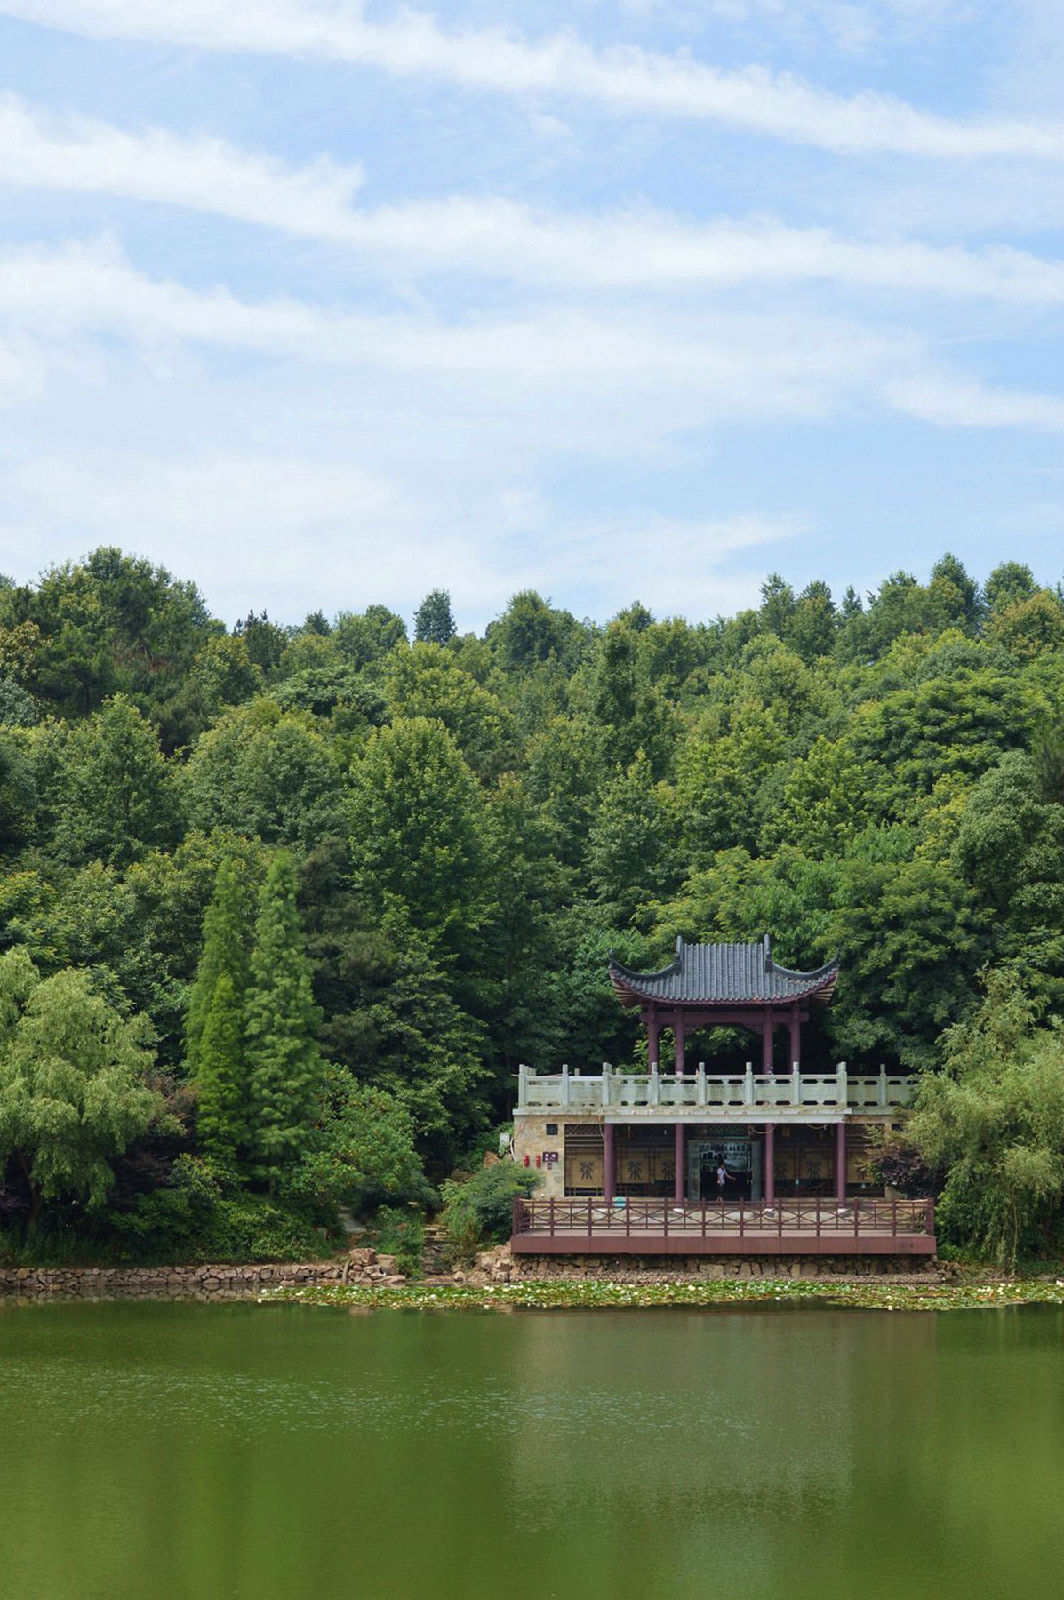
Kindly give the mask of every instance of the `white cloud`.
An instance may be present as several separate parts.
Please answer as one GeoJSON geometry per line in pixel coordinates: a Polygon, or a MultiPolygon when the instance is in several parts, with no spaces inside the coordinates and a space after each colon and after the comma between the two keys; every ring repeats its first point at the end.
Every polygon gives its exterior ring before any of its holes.
{"type": "Polygon", "coordinates": [[[977,382],[965,381],[949,374],[932,371],[921,371],[888,380],[883,386],[883,395],[889,404],[921,420],[947,427],[1023,429],[1054,432],[1064,431],[1064,398],[992,388],[977,382]]]}
{"type": "Polygon", "coordinates": [[[273,615],[295,620],[311,608],[342,609],[380,600],[407,612],[434,583],[449,587],[464,625],[482,626],[522,587],[539,586],[561,597],[594,591],[607,615],[637,593],[659,611],[709,615],[753,602],[761,573],[733,569],[734,556],[792,538],[804,527],[804,518],[750,513],[698,522],[655,515],[642,522],[585,521],[567,528],[564,539],[550,533],[554,510],[531,495],[510,524],[483,508],[473,527],[448,531],[445,514],[415,502],[382,477],[353,466],[304,458],[211,452],[192,459],[46,456],[10,475],[5,493],[19,520],[0,527],[0,542],[18,544],[18,578],[27,578],[69,551],[66,530],[75,522],[86,546],[112,541],[195,578],[216,610],[230,619],[268,603],[273,615]],[[538,553],[515,564],[507,536],[519,530],[538,553]],[[655,569],[647,573],[647,548],[655,550],[655,569]]]}
{"type": "Polygon", "coordinates": [[[789,227],[771,218],[693,222],[646,207],[598,214],[551,211],[500,199],[456,197],[361,209],[352,204],[361,169],[337,167],[324,160],[298,168],[215,141],[185,139],[158,127],[131,133],[99,121],[46,115],[8,96],[0,101],[0,182],[31,188],[93,192],[182,206],[350,247],[352,267],[366,276],[383,273],[400,282],[448,269],[549,289],[719,287],[748,283],[829,282],[856,289],[939,296],[980,297],[1036,306],[1064,303],[1064,264],[1012,249],[963,250],[901,238],[846,238],[825,229],[789,227]]]}
{"type": "Polygon", "coordinates": [[[1064,125],[1057,119],[984,117],[965,121],[924,112],[897,97],[867,92],[848,97],[821,90],[792,75],[755,66],[728,71],[681,54],[657,54],[629,46],[595,50],[569,31],[536,41],[502,30],[448,31],[429,13],[403,9],[385,21],[368,21],[358,3],[312,4],[291,0],[177,0],[0,0],[0,14],[92,36],[162,41],[201,48],[344,61],[397,75],[437,79],[469,88],[523,96],[556,95],[582,100],[619,113],[718,121],[751,132],[841,153],[889,152],[935,158],[1009,156],[1058,162],[1064,159],[1064,125]]]}
{"type": "MultiPolygon", "coordinates": [[[[381,313],[337,313],[289,299],[244,301],[225,290],[199,291],[152,279],[134,269],[112,245],[72,246],[59,250],[0,254],[0,318],[68,360],[79,339],[113,335],[151,352],[159,341],[282,357],[302,370],[327,367],[455,386],[445,405],[461,407],[463,390],[479,404],[485,394],[522,385],[532,396],[557,395],[555,417],[594,397],[604,418],[628,417],[651,439],[676,426],[694,426],[709,417],[822,415],[840,396],[908,363],[909,341],[835,317],[738,312],[711,304],[691,311],[665,306],[556,305],[449,322],[427,310],[381,313]]],[[[582,436],[595,433],[595,415],[585,418],[582,436]]]]}
{"type": "Polygon", "coordinates": [[[73,116],[61,117],[31,109],[12,94],[0,96],[0,182],[33,190],[50,189],[96,193],[192,208],[245,222],[328,238],[341,236],[350,219],[350,201],[361,180],[361,168],[340,168],[324,158],[310,166],[294,168],[259,154],[250,154],[216,139],[181,137],[158,127],[130,133],[100,120],[73,116]]]}
{"type": "Polygon", "coordinates": [[[493,313],[455,323],[424,309],[386,313],[340,313],[290,299],[246,301],[223,289],[198,291],[141,274],[107,242],[0,254],[0,323],[40,367],[49,351],[62,372],[104,359],[94,340],[117,337],[154,362],[161,340],[176,347],[226,350],[276,358],[305,375],[327,367],[404,387],[414,379],[451,414],[510,404],[517,385],[527,406],[553,396],[549,415],[535,424],[559,448],[578,445],[608,454],[629,449],[633,435],[651,447],[675,430],[702,426],[713,420],[827,416],[858,395],[945,426],[1057,428],[1064,400],[981,387],[939,370],[915,336],[834,316],[780,310],[739,313],[726,303],[689,308],[666,305],[552,304],[514,314],[493,313]]]}

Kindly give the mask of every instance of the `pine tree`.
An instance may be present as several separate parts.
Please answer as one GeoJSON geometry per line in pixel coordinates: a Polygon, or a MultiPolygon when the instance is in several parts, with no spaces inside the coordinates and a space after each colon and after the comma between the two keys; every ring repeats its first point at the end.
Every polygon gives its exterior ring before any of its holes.
{"type": "Polygon", "coordinates": [[[202,1037],[219,978],[224,972],[230,977],[236,1001],[241,1003],[248,980],[248,951],[251,928],[251,904],[247,882],[246,866],[231,857],[219,864],[213,896],[204,917],[202,950],[187,1010],[185,1028],[185,1064],[189,1077],[195,1081],[199,1076],[202,1037]]]}
{"type": "Polygon", "coordinates": [[[260,896],[245,1013],[245,1038],[249,1072],[249,1146],[253,1174],[273,1184],[280,1166],[299,1151],[311,1126],[317,1120],[322,1082],[322,1064],[316,1037],[320,1014],[312,995],[310,975],[296,903],[296,875],[291,856],[280,851],[272,862],[260,896]]]}
{"type": "Polygon", "coordinates": [[[223,971],[218,978],[199,1044],[197,1077],[198,1097],[197,1139],[203,1153],[234,1166],[247,1142],[247,1063],[244,1041],[243,1007],[230,973],[223,971]]]}

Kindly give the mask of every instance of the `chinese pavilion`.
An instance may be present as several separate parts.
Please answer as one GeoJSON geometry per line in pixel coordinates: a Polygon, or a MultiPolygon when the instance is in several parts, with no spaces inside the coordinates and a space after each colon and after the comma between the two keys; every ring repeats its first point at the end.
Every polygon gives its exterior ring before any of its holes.
{"type": "Polygon", "coordinates": [[[647,1031],[648,1065],[645,1071],[617,1071],[607,1063],[591,1073],[567,1066],[545,1075],[520,1067],[514,1137],[514,1158],[540,1175],[535,1196],[516,1205],[513,1246],[516,1251],[819,1253],[929,1254],[935,1249],[931,1203],[887,1197],[877,1186],[870,1158],[880,1129],[898,1127],[911,1098],[912,1081],[884,1069],[854,1072],[844,1063],[813,1074],[802,1069],[802,1029],[815,1005],[829,1004],[840,974],[837,959],[806,973],[777,964],[768,935],[756,942],[699,944],[678,939],[675,958],[659,972],[636,972],[611,957],[608,977],[621,1006],[638,1011],[647,1031]],[[754,1057],[725,1072],[708,1072],[703,1061],[692,1071],[687,1045],[705,1027],[739,1027],[761,1040],[754,1057]],[[659,1058],[664,1033],[672,1033],[672,1059],[665,1068],[659,1058]],[[787,1059],[778,1059],[777,1036],[785,1033],[787,1059]]]}
{"type": "Polygon", "coordinates": [[[775,963],[768,934],[759,943],[689,944],[678,938],[675,958],[667,967],[655,973],[636,973],[611,958],[608,975],[622,1006],[639,1009],[648,1033],[649,1061],[658,1063],[661,1031],[669,1027],[675,1036],[675,1072],[683,1073],[686,1035],[704,1026],[738,1026],[760,1036],[762,1072],[773,1072],[775,1031],[785,1025],[789,1038],[788,1071],[801,1064],[801,1024],[808,1020],[810,1003],[826,1004],[834,993],[839,967],[836,959],[811,972],[797,972],[775,963]]]}

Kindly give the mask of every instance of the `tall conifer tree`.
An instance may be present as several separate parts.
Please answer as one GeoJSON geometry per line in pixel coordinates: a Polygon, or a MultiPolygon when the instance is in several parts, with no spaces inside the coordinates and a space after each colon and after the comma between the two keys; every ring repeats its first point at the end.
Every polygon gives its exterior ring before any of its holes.
{"type": "Polygon", "coordinates": [[[217,872],[213,897],[204,917],[202,950],[187,1010],[185,1028],[185,1062],[189,1078],[198,1080],[202,1037],[219,978],[225,972],[230,978],[237,1003],[242,1003],[249,976],[248,954],[251,931],[251,902],[247,884],[246,868],[235,857],[221,861],[217,872]]]}
{"type": "Polygon", "coordinates": [[[251,965],[251,981],[246,1000],[246,1044],[249,1073],[249,1140],[252,1170],[257,1177],[273,1182],[279,1167],[300,1150],[309,1129],[317,1119],[323,1075],[316,1034],[321,1014],[313,999],[309,969],[296,902],[296,876],[292,858],[284,851],[274,857],[260,895],[251,965]]]}
{"type": "Polygon", "coordinates": [[[244,1034],[243,1007],[229,972],[223,971],[219,976],[199,1043],[197,1077],[198,1097],[197,1140],[204,1153],[231,1165],[237,1164],[246,1147],[248,1135],[248,1081],[244,1034]]]}

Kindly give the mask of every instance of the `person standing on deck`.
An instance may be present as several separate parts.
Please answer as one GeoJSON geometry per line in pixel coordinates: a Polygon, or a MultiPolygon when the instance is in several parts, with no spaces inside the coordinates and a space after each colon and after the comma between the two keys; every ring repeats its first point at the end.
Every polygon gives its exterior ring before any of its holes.
{"type": "Polygon", "coordinates": [[[725,1187],[728,1180],[732,1175],[727,1170],[723,1156],[719,1159],[716,1171],[716,1183],[718,1199],[723,1204],[725,1187]]]}

